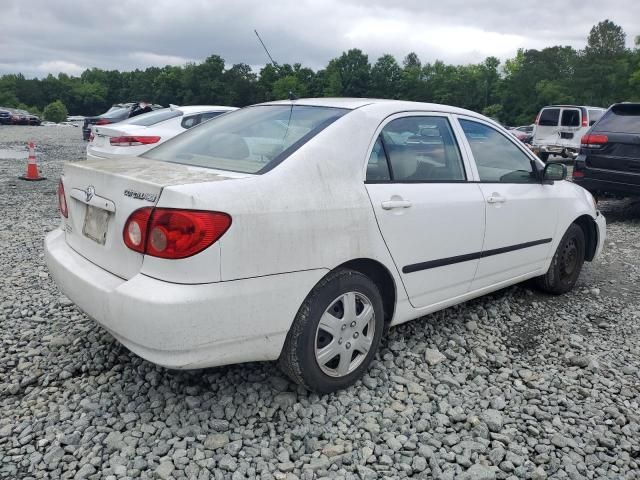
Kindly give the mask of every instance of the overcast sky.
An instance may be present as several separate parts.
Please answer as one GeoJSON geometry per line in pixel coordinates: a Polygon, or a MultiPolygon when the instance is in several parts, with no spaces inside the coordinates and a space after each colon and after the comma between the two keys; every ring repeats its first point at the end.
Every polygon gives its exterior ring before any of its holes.
{"type": "Polygon", "coordinates": [[[77,75],[89,67],[124,70],[199,61],[214,53],[223,57],[228,65],[243,62],[259,68],[267,59],[252,30],[257,28],[277,63],[301,63],[317,70],[349,48],[361,48],[372,62],[383,53],[391,53],[400,61],[409,51],[416,51],[423,62],[440,59],[450,63],[478,62],[491,54],[503,59],[513,55],[519,47],[534,48],[557,45],[584,46],[590,27],[607,17],[624,28],[630,47],[635,36],[640,34],[640,0],[437,0],[125,0],[87,1],[65,0],[0,0],[0,74],[21,72],[29,77],[61,72],[77,75]]]}

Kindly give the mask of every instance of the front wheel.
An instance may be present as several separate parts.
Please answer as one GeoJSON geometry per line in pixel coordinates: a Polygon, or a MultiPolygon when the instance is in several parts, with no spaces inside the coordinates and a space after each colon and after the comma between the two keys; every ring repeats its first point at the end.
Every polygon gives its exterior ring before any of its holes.
{"type": "Polygon", "coordinates": [[[328,393],[351,386],[366,371],[378,348],[384,327],[384,317],[382,299],[376,284],[366,276],[353,270],[339,270],[328,275],[311,291],[298,311],[282,351],[279,362],[282,369],[292,380],[311,390],[321,393],[328,393]]]}
{"type": "Polygon", "coordinates": [[[579,276],[585,257],[585,237],[582,228],[576,224],[572,224],[563,237],[554,255],[549,269],[545,275],[536,278],[536,282],[539,288],[546,292],[557,295],[565,293],[571,290],[574,286],[579,276]]]}

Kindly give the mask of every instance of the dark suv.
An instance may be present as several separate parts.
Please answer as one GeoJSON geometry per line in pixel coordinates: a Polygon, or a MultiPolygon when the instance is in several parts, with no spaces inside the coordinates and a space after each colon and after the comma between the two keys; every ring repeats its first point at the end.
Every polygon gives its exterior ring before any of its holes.
{"type": "Polygon", "coordinates": [[[620,103],[611,106],[597,123],[582,137],[580,153],[576,159],[573,175],[573,181],[585,188],[595,195],[600,194],[612,194],[621,196],[640,195],[640,103],[620,103]]]}
{"type": "Polygon", "coordinates": [[[0,109],[0,125],[10,125],[12,122],[12,115],[10,111],[2,109],[0,109]]]}

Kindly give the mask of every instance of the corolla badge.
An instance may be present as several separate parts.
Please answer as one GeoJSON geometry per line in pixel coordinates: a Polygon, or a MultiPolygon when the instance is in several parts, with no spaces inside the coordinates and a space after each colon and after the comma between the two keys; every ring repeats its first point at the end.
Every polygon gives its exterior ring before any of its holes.
{"type": "Polygon", "coordinates": [[[88,202],[92,199],[95,194],[95,188],[93,185],[89,185],[84,191],[86,199],[86,202],[88,202]]]}
{"type": "Polygon", "coordinates": [[[135,199],[148,201],[153,203],[157,200],[157,195],[153,193],[149,193],[141,192],[130,189],[126,189],[124,192],[124,195],[135,199]]]}

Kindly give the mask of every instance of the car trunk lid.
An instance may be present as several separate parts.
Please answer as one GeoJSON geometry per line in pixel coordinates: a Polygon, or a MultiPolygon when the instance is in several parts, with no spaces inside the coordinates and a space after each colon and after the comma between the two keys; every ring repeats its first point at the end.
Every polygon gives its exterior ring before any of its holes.
{"type": "Polygon", "coordinates": [[[140,208],[156,205],[164,187],[168,186],[227,180],[238,177],[213,170],[136,157],[127,157],[121,159],[86,161],[66,164],[63,176],[63,182],[68,208],[68,217],[65,221],[66,242],[78,253],[102,268],[122,278],[129,279],[141,270],[144,255],[126,247],[123,241],[123,227],[132,212],[140,208]]]}

